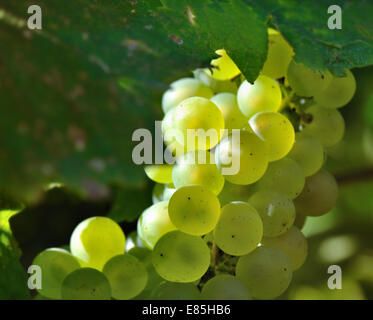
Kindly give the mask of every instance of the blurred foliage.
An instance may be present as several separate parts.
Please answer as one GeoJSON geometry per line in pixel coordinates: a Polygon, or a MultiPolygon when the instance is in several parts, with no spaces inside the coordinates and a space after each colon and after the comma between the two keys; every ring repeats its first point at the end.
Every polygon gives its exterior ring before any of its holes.
{"type": "MultiPolygon", "coordinates": [[[[194,68],[208,65],[216,49],[224,47],[250,82],[256,78],[265,60],[267,48],[267,25],[279,29],[294,48],[296,60],[316,70],[328,69],[342,75],[345,69],[373,65],[373,6],[371,1],[333,1],[343,9],[343,30],[329,30],[326,26],[328,1],[303,0],[301,6],[297,0],[83,0],[68,1],[54,0],[18,0],[0,2],[0,106],[3,115],[0,119],[0,187],[13,197],[29,204],[22,214],[13,216],[21,207],[14,206],[15,202],[7,200],[0,202],[0,266],[6,271],[0,273],[0,298],[27,298],[26,274],[19,262],[20,252],[12,234],[12,229],[24,254],[21,261],[26,269],[37,252],[47,247],[65,245],[74,226],[85,217],[106,214],[118,221],[132,222],[151,201],[151,185],[147,183],[141,167],[133,164],[131,135],[136,128],[154,129],[154,119],[161,119],[161,94],[172,80],[188,75],[194,68]],[[43,31],[31,31],[26,28],[27,9],[30,4],[39,4],[43,10],[43,31]],[[64,188],[50,189],[52,183],[57,183],[64,188]]],[[[326,285],[326,267],[318,259],[317,251],[323,240],[342,233],[357,239],[356,253],[345,260],[353,265],[364,265],[372,260],[370,231],[373,224],[372,184],[373,150],[373,121],[372,68],[354,69],[359,90],[350,105],[342,110],[347,124],[346,137],[341,144],[328,151],[328,168],[336,174],[341,185],[340,202],[335,210],[319,220],[309,219],[304,230],[311,241],[310,257],[305,267],[297,272],[289,294],[297,298],[303,296],[293,291],[299,288],[314,295],[314,284],[326,285]]],[[[360,285],[373,278],[367,266],[362,272],[351,267],[349,287],[359,295],[373,298],[372,290],[364,288],[364,295],[360,285]]],[[[135,228],[135,222],[123,225],[126,233],[135,228]]]]}

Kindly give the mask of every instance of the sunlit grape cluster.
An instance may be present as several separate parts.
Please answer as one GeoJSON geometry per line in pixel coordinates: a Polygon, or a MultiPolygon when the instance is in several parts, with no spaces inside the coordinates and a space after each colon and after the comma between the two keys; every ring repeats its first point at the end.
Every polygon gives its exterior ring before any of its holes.
{"type": "Polygon", "coordinates": [[[143,212],[137,222],[137,231],[125,238],[118,225],[106,218],[91,218],[78,225],[71,238],[70,252],[60,249],[51,249],[41,252],[33,263],[43,267],[45,287],[38,292],[45,297],[56,299],[110,299],[240,299],[273,299],[282,295],[289,286],[294,272],[302,266],[306,259],[308,251],[307,241],[301,230],[308,216],[320,216],[330,211],[337,201],[338,187],[334,176],[324,169],[326,150],[342,140],[345,126],[343,118],[338,110],[352,99],[357,86],[353,74],[347,69],[345,77],[336,77],[328,71],[314,71],[293,59],[294,51],[278,31],[268,29],[269,44],[267,59],[258,78],[252,83],[246,80],[224,49],[218,50],[210,68],[194,70],[193,77],[180,79],[172,83],[162,98],[163,119],[162,128],[165,145],[176,160],[175,164],[149,165],[144,168],[147,176],[156,183],[153,190],[153,205],[143,212]],[[186,144],[190,129],[218,132],[204,140],[196,139],[192,145],[186,144]],[[230,165],[229,159],[239,159],[239,171],[228,175],[223,169],[230,165]],[[233,136],[238,130],[240,138],[238,144],[233,136]]]}

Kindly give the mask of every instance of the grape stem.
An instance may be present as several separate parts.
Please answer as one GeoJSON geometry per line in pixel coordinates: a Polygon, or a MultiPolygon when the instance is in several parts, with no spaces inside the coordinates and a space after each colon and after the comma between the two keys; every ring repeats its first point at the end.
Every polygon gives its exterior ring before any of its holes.
{"type": "Polygon", "coordinates": [[[346,174],[342,175],[337,175],[336,178],[338,182],[338,184],[343,185],[347,185],[352,183],[356,183],[366,181],[372,181],[373,179],[373,168],[367,168],[360,171],[346,174]]]}
{"type": "Polygon", "coordinates": [[[294,91],[291,91],[289,94],[281,85],[281,89],[284,96],[284,99],[283,99],[280,107],[279,110],[280,111],[284,108],[289,105],[291,108],[295,108],[295,106],[291,101],[294,95],[294,91]]]}
{"type": "Polygon", "coordinates": [[[216,267],[218,262],[219,250],[215,242],[214,241],[212,248],[212,266],[216,267]]]}

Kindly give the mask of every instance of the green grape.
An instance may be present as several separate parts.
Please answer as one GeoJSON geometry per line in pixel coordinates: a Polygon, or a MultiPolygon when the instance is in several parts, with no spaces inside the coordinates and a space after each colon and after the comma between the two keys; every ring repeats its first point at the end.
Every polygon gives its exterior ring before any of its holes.
{"type": "Polygon", "coordinates": [[[269,161],[276,161],[286,156],[290,151],[293,146],[295,137],[295,132],[292,124],[285,116],[279,113],[270,111],[258,112],[250,118],[249,123],[250,126],[257,136],[261,138],[267,146],[269,161]]]}
{"type": "Polygon", "coordinates": [[[292,278],[292,273],[291,264],[287,256],[283,252],[278,249],[270,247],[260,247],[247,255],[240,257],[236,267],[236,277],[242,281],[248,288],[253,297],[260,299],[272,299],[281,295],[288,287],[292,278]]]}
{"type": "Polygon", "coordinates": [[[236,65],[231,59],[227,53],[225,49],[220,49],[215,51],[216,54],[220,56],[220,57],[211,61],[211,64],[213,67],[211,72],[209,69],[208,73],[215,79],[220,80],[228,80],[233,78],[237,76],[241,73],[239,69],[236,65]]]}
{"type": "Polygon", "coordinates": [[[172,173],[173,181],[176,188],[178,188],[189,185],[201,185],[209,189],[215,194],[219,194],[223,188],[225,180],[215,164],[214,156],[209,151],[201,150],[193,150],[195,151],[190,151],[178,159],[172,173]]]}
{"type": "Polygon", "coordinates": [[[261,73],[275,79],[281,78],[285,76],[289,65],[291,61],[294,54],[292,47],[288,43],[279,32],[273,29],[269,28],[268,31],[268,49],[267,58],[265,62],[261,73]]]}
{"type": "Polygon", "coordinates": [[[152,293],[152,299],[157,300],[200,300],[200,292],[194,284],[190,283],[179,283],[164,281],[155,288],[152,293]]]}
{"type": "Polygon", "coordinates": [[[221,274],[212,278],[203,286],[201,294],[203,300],[251,300],[251,295],[248,288],[246,286],[242,281],[231,275],[227,274],[221,274]]]}
{"type": "Polygon", "coordinates": [[[308,136],[300,132],[295,134],[295,141],[294,145],[292,149],[288,155],[288,157],[296,161],[300,165],[303,170],[303,172],[306,177],[310,176],[314,174],[322,167],[324,160],[324,150],[319,140],[311,136],[308,136]]]}
{"type": "Polygon", "coordinates": [[[288,69],[286,78],[289,84],[293,90],[298,96],[307,97],[315,96],[326,88],[330,82],[332,77],[330,73],[326,72],[314,72],[303,64],[297,63],[293,60],[290,64],[288,69]]]}
{"type": "Polygon", "coordinates": [[[141,216],[139,226],[140,230],[140,237],[147,248],[152,249],[158,240],[166,233],[177,229],[170,220],[168,210],[168,201],[161,201],[151,206],[144,211],[141,216]]]}
{"type": "Polygon", "coordinates": [[[176,107],[175,114],[175,127],[180,133],[176,138],[178,143],[187,147],[188,152],[195,149],[206,150],[213,148],[221,139],[224,133],[224,119],[221,111],[215,104],[206,98],[196,97],[192,97],[183,101],[176,107]],[[193,133],[196,133],[193,140],[193,133]]]}
{"type": "Polygon", "coordinates": [[[308,217],[304,215],[299,212],[297,212],[296,215],[294,223],[294,227],[295,225],[298,229],[302,230],[306,222],[307,218],[308,217]]]}
{"type": "Polygon", "coordinates": [[[281,193],[275,192],[268,190],[260,190],[251,197],[248,202],[256,209],[263,221],[263,235],[267,237],[275,237],[288,231],[295,221],[295,207],[292,200],[287,196],[281,193]]]}
{"type": "Polygon", "coordinates": [[[51,248],[43,251],[38,254],[33,261],[32,265],[39,266],[41,270],[41,289],[38,289],[38,292],[42,295],[47,298],[54,299],[61,299],[61,286],[63,281],[68,274],[75,270],[80,268],[78,261],[67,251],[63,249],[57,248],[51,248]]]}
{"type": "Polygon", "coordinates": [[[164,278],[165,280],[173,282],[192,282],[201,278],[208,269],[210,262],[210,251],[206,243],[202,238],[186,234],[179,231],[172,231],[163,236],[157,243],[154,248],[152,256],[153,265],[160,276],[164,278]]]}
{"type": "Polygon", "coordinates": [[[110,285],[111,285],[112,297],[119,300],[127,300],[136,296],[142,292],[146,285],[147,281],[147,272],[144,264],[130,254],[125,254],[123,255],[118,255],[110,259],[105,265],[103,269],[103,272],[109,281],[110,285]]]}
{"type": "Polygon", "coordinates": [[[293,272],[298,269],[304,264],[308,253],[308,249],[307,240],[298,228],[292,225],[288,232],[277,237],[272,237],[270,238],[264,237],[261,243],[263,247],[273,247],[279,249],[285,253],[289,259],[291,263],[293,272]]]}
{"type": "Polygon", "coordinates": [[[82,268],[74,271],[67,276],[64,280],[62,284],[61,291],[61,295],[62,299],[67,300],[111,300],[111,289],[109,281],[103,273],[95,269],[91,268],[82,268]]]}
{"type": "Polygon", "coordinates": [[[221,206],[223,206],[230,202],[237,201],[241,201],[246,202],[249,198],[255,191],[254,185],[239,185],[233,184],[227,181],[225,183],[222,191],[218,196],[221,206]]]}
{"type": "Polygon", "coordinates": [[[258,182],[256,186],[258,190],[265,190],[277,192],[286,195],[292,199],[296,198],[302,191],[305,183],[305,177],[302,168],[293,160],[286,157],[282,159],[272,163],[269,165],[267,170],[263,177],[258,182]]]}
{"type": "Polygon", "coordinates": [[[188,234],[199,236],[208,233],[214,229],[219,219],[221,210],[219,201],[216,195],[207,188],[199,185],[183,186],[176,190],[169,201],[169,207],[168,207],[170,219],[177,229],[188,234]]]}
{"type": "Polygon", "coordinates": [[[349,69],[345,72],[348,74],[344,77],[334,77],[333,75],[331,80],[325,88],[321,92],[317,92],[314,97],[316,103],[323,107],[330,108],[338,108],[343,106],[347,104],[351,100],[355,93],[356,89],[356,82],[354,76],[349,69]]]}
{"type": "Polygon", "coordinates": [[[253,84],[252,84],[245,80],[240,86],[237,93],[237,100],[239,108],[244,115],[249,118],[258,112],[263,111],[278,111],[281,105],[282,97],[281,90],[278,83],[274,80],[264,75],[260,75],[253,84]]]}
{"type": "Polygon", "coordinates": [[[311,120],[302,120],[302,132],[306,135],[314,137],[320,140],[321,144],[325,147],[330,147],[336,144],[343,138],[345,127],[344,119],[338,110],[324,108],[317,105],[313,105],[305,111],[311,116],[311,120]]]}
{"type": "Polygon", "coordinates": [[[260,217],[255,208],[245,202],[233,202],[226,205],[222,208],[220,219],[214,231],[214,241],[221,250],[230,255],[239,256],[247,254],[255,249],[261,241],[263,234],[263,225],[260,217]]]}
{"type": "Polygon", "coordinates": [[[199,80],[192,78],[183,78],[171,83],[170,88],[163,94],[162,101],[162,108],[165,113],[176,107],[179,103],[188,98],[197,96],[202,97],[209,99],[214,95],[211,89],[199,80]]]}
{"type": "Polygon", "coordinates": [[[166,201],[170,199],[176,190],[176,188],[174,187],[169,186],[171,185],[167,185],[164,190],[163,197],[163,201],[166,201]]]}
{"type": "Polygon", "coordinates": [[[172,173],[173,165],[146,165],[144,169],[146,174],[151,180],[155,182],[164,184],[171,183],[172,181],[172,173]]]}
{"type": "Polygon", "coordinates": [[[125,250],[125,236],[119,225],[114,221],[106,217],[92,217],[80,222],[71,235],[70,242],[71,253],[78,259],[82,267],[92,267],[101,270],[106,262],[112,257],[119,254],[123,254],[125,250]]]}
{"type": "Polygon", "coordinates": [[[264,143],[260,138],[255,135],[245,131],[241,131],[239,136],[240,138],[238,142],[235,138],[236,137],[231,135],[223,139],[217,148],[215,154],[217,166],[227,181],[236,184],[245,185],[253,183],[259,180],[264,174],[268,165],[268,158],[266,145],[264,143]]]}
{"type": "Polygon", "coordinates": [[[155,288],[161,283],[165,280],[156,272],[156,271],[153,265],[151,264],[147,266],[147,268],[148,280],[146,286],[142,292],[132,299],[137,300],[153,300],[152,293],[154,289],[155,288]]]}
{"type": "Polygon", "coordinates": [[[146,267],[150,264],[151,264],[151,261],[152,251],[147,248],[143,247],[132,247],[127,253],[141,261],[146,267]]]}
{"type": "Polygon", "coordinates": [[[302,192],[299,196],[294,202],[296,208],[296,212],[306,216],[320,216],[327,213],[335,206],[338,196],[338,186],[336,181],[333,175],[326,170],[322,169],[314,175],[307,178],[305,186],[302,192]]]}
{"type": "Polygon", "coordinates": [[[229,134],[232,129],[241,129],[247,125],[248,118],[243,115],[238,107],[236,95],[228,92],[223,92],[213,96],[210,100],[217,105],[222,112],[224,118],[225,124],[225,128],[229,130],[229,134]]]}
{"type": "Polygon", "coordinates": [[[163,184],[156,183],[153,188],[152,193],[152,200],[153,204],[154,204],[158,202],[163,201],[163,196],[165,188],[165,185],[163,184]]]}
{"type": "Polygon", "coordinates": [[[136,242],[137,237],[137,233],[136,231],[132,231],[131,233],[127,235],[125,245],[125,252],[129,251],[131,249],[137,245],[136,242]]]}
{"type": "Polygon", "coordinates": [[[194,77],[202,82],[206,85],[210,87],[214,93],[226,92],[235,93],[237,92],[237,85],[235,81],[227,80],[218,80],[213,78],[209,69],[205,68],[206,69],[197,69],[193,71],[194,77]]]}

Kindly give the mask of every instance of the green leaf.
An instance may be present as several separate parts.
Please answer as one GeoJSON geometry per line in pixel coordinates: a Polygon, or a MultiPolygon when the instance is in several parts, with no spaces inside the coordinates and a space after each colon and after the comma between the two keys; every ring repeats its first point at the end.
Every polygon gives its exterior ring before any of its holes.
{"type": "Polygon", "coordinates": [[[373,6],[372,1],[356,1],[340,0],[332,2],[325,0],[304,0],[300,3],[295,0],[284,1],[270,0],[247,0],[248,4],[253,5],[256,11],[261,12],[263,16],[268,16],[294,48],[296,61],[301,62],[315,70],[323,70],[328,69],[338,76],[344,75],[346,68],[364,67],[373,64],[373,26],[372,22],[373,6]],[[330,30],[326,24],[331,14],[326,13],[331,4],[339,5],[342,10],[342,30],[330,30]]]}
{"type": "Polygon", "coordinates": [[[257,77],[266,57],[267,51],[267,28],[264,20],[259,17],[255,11],[241,0],[219,1],[205,1],[196,0],[186,1],[168,0],[163,2],[168,9],[159,10],[159,15],[165,25],[167,30],[175,35],[182,45],[183,50],[203,61],[204,60],[214,58],[214,52],[219,49],[224,48],[240,69],[249,82],[253,82],[257,77]]]}
{"type": "Polygon", "coordinates": [[[11,299],[29,299],[29,291],[27,285],[27,276],[25,271],[19,261],[21,253],[12,234],[9,223],[9,219],[18,212],[23,209],[23,206],[12,199],[1,194],[0,201],[0,300],[11,299]]]}
{"type": "Polygon", "coordinates": [[[108,217],[119,223],[124,222],[134,222],[141,214],[145,209],[151,205],[151,190],[150,185],[146,185],[145,187],[141,188],[121,188],[117,189],[115,195],[113,204],[111,209],[108,215],[108,217]]]}

